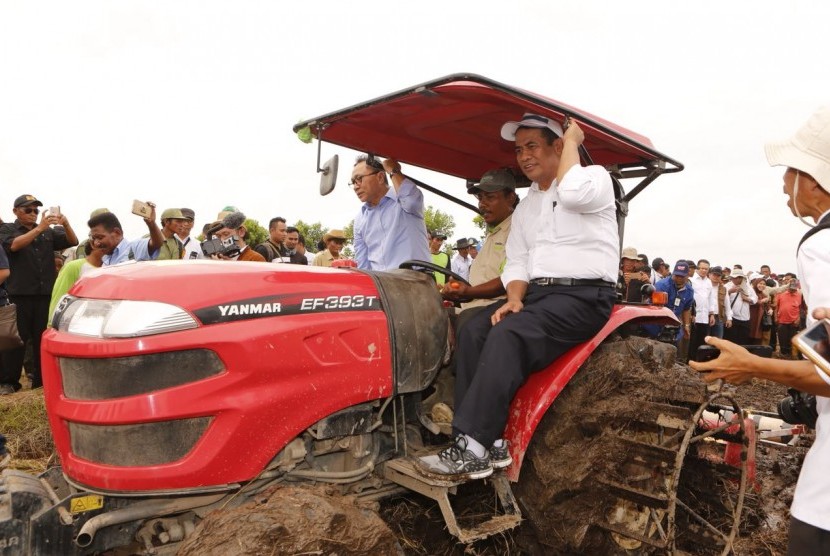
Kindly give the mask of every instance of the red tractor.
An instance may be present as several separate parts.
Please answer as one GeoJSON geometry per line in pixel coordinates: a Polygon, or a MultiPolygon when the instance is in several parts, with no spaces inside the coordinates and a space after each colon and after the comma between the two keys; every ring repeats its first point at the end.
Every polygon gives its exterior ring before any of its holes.
{"type": "MultiPolygon", "coordinates": [[[[618,304],[603,331],[530,378],[514,399],[506,432],[514,463],[489,479],[500,499],[498,514],[481,524],[461,527],[449,502],[457,484],[423,477],[412,464],[412,457],[448,441],[431,417],[432,404],[452,394],[444,386],[453,345],[450,316],[429,275],[409,268],[385,272],[213,261],[124,264],[82,279],[61,302],[43,342],[44,388],[50,423],[61,464],[38,477],[5,470],[0,491],[0,554],[93,554],[115,549],[131,554],[171,553],[208,511],[243,504],[264,487],[282,482],[334,483],[342,493],[377,498],[410,490],[438,500],[449,531],[465,543],[517,526],[524,516],[539,533],[539,542],[553,551],[671,550],[704,541],[710,551],[729,552],[740,518],[747,467],[732,473],[711,452],[720,442],[738,446],[743,463],[753,447],[740,419],[705,424],[700,415],[712,402],[702,384],[673,365],[673,347],[635,336],[640,323],[677,324],[671,310],[649,302],[618,304]],[[643,368],[614,368],[620,350],[636,352],[643,368]],[[551,520],[561,524],[561,535],[545,535],[542,525],[551,520]]],[[[562,121],[573,116],[586,131],[582,161],[605,166],[614,178],[621,230],[630,200],[660,175],[682,170],[682,165],[657,151],[647,138],[567,105],[475,75],[465,74],[441,78],[295,125],[323,142],[397,159],[406,164],[475,182],[492,167],[516,167],[512,146],[499,138],[499,125],[530,110],[562,121]],[[621,181],[634,178],[636,185],[626,193],[621,181]]],[[[337,157],[322,167],[321,194],[330,192],[337,178],[337,157]]],[[[418,182],[422,188],[476,210],[446,189],[418,182]]]]}

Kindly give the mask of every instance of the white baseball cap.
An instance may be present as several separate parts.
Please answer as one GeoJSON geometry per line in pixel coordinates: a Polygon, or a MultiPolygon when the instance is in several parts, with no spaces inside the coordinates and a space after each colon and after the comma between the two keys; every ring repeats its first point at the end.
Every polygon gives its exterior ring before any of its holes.
{"type": "Polygon", "coordinates": [[[525,113],[520,121],[509,121],[504,124],[501,129],[501,137],[506,140],[514,142],[517,129],[521,127],[540,128],[546,128],[555,133],[557,137],[561,137],[565,134],[562,126],[557,122],[547,117],[531,113],[525,113]]]}
{"type": "Polygon", "coordinates": [[[793,137],[786,141],[766,144],[764,148],[768,162],[772,166],[786,166],[808,174],[814,178],[824,190],[830,192],[830,104],[818,109],[793,137]]]}

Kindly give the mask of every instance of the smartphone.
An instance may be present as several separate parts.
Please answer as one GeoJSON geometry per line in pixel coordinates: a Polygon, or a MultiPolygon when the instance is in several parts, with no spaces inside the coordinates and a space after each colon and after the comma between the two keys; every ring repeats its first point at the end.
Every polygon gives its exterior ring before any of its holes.
{"type": "Polygon", "coordinates": [[[60,206],[50,206],[49,209],[50,216],[54,216],[60,218],[61,214],[60,210],[60,206]]]}
{"type": "Polygon", "coordinates": [[[830,363],[827,358],[830,358],[830,319],[822,319],[814,323],[793,338],[793,342],[799,350],[813,363],[827,373],[830,374],[830,363]]]}
{"type": "MultiPolygon", "coordinates": [[[[702,345],[698,347],[695,356],[695,361],[702,362],[709,361],[717,358],[720,354],[720,350],[710,345],[702,345]]],[[[744,348],[751,353],[760,357],[771,358],[773,350],[771,346],[767,345],[743,345],[744,348]]]]}
{"type": "Polygon", "coordinates": [[[145,218],[149,218],[151,214],[152,210],[150,206],[146,203],[138,200],[134,200],[132,207],[132,213],[138,216],[145,218]]]}

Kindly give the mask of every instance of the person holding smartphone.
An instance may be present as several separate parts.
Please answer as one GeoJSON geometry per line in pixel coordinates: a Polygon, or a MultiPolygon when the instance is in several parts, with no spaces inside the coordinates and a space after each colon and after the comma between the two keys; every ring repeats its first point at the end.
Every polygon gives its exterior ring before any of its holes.
{"type": "MultiPolygon", "coordinates": [[[[15,198],[13,211],[16,218],[14,222],[0,225],[0,243],[8,257],[10,273],[6,286],[10,301],[16,305],[18,331],[23,341],[32,343],[33,362],[31,388],[42,387],[40,363],[40,341],[42,333],[46,329],[51,292],[56,278],[54,251],[78,245],[78,240],[66,216],[62,214],[56,215],[46,211],[41,214],[43,203],[31,195],[25,194],[15,198]]],[[[25,346],[2,353],[2,365],[0,369],[0,391],[19,390],[22,386],[20,381],[25,351],[25,346]]]]}
{"type": "MultiPolygon", "coordinates": [[[[704,373],[704,381],[711,382],[720,379],[739,385],[755,378],[770,380],[816,396],[817,422],[815,440],[804,461],[792,503],[788,554],[830,554],[830,474],[826,471],[830,463],[830,373],[810,361],[802,360],[792,361],[757,357],[729,341],[708,337],[706,342],[720,350],[720,357],[708,362],[690,362],[691,367],[704,373]]],[[[783,191],[788,197],[787,204],[794,216],[810,226],[805,218],[811,218],[817,224],[802,238],[797,250],[798,273],[801,278],[802,293],[808,307],[815,310],[808,318],[808,325],[820,318],[826,318],[830,304],[830,184],[830,105],[819,109],[791,140],[767,144],[764,149],[770,166],[785,166],[783,191]]]]}

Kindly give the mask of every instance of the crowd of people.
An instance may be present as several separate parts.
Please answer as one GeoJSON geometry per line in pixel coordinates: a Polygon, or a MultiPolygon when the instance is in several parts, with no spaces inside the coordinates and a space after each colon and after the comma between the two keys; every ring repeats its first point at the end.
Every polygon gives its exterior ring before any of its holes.
{"type": "MultiPolygon", "coordinates": [[[[830,375],[810,363],[793,358],[791,336],[814,318],[830,315],[830,288],[824,285],[830,269],[830,233],[818,233],[830,226],[830,109],[821,109],[792,140],[766,146],[769,164],[785,166],[784,189],[794,215],[811,217],[817,224],[798,245],[798,273],[773,274],[768,265],[748,272],[739,264],[712,266],[707,259],[680,259],[672,265],[659,257],[650,260],[630,246],[620,252],[615,199],[611,177],[603,166],[583,166],[578,152],[586,136],[576,121],[562,123],[532,112],[502,125],[501,138],[512,143],[521,175],[507,169],[493,169],[469,188],[489,229],[481,247],[469,237],[456,240],[452,259],[440,248],[447,238],[441,231],[425,229],[423,194],[395,160],[361,156],[354,165],[349,184],[361,203],[354,225],[354,265],[365,270],[391,270],[408,260],[432,261],[441,296],[461,305],[456,329],[455,384],[451,444],[436,454],[421,457],[418,463],[430,473],[460,478],[483,478],[513,462],[503,433],[513,395],[531,374],[548,366],[570,348],[593,337],[606,324],[617,299],[640,302],[653,291],[662,292],[681,323],[678,328],[644,327],[645,332],[656,337],[669,333],[680,354],[709,381],[724,379],[738,384],[759,376],[818,395],[818,434],[806,459],[793,502],[790,553],[817,553],[830,544],[830,518],[827,512],[830,477],[823,471],[830,454],[830,375]],[[764,360],[751,355],[740,345],[765,344],[777,349],[779,358],[764,360]],[[720,349],[720,357],[707,363],[694,362],[696,350],[706,342],[720,349]],[[520,203],[515,189],[523,177],[532,183],[520,203]]],[[[33,346],[32,387],[41,387],[40,337],[47,325],[50,303],[90,269],[133,260],[210,258],[230,260],[342,266],[343,230],[329,230],[314,258],[306,251],[304,238],[280,216],[269,221],[269,240],[253,246],[246,241],[245,215],[231,207],[202,229],[209,245],[198,248],[191,235],[195,214],[187,208],[165,209],[158,225],[152,202],[138,210],[149,231],[145,238],[126,240],[117,216],[104,208],[94,212],[88,221],[89,235],[59,274],[55,254],[80,243],[66,215],[49,209],[38,218],[42,203],[32,195],[22,195],[14,201],[15,222],[0,225],[0,271],[5,283],[0,302],[17,304],[19,335],[33,346]]],[[[23,348],[2,353],[0,394],[19,390],[23,348]]]]}
{"type": "Polygon", "coordinates": [[[788,272],[779,275],[772,273],[769,265],[761,265],[757,271],[745,271],[740,263],[729,266],[714,266],[706,259],[680,259],[671,267],[660,257],[655,257],[650,265],[648,256],[631,247],[626,247],[622,251],[617,287],[618,295],[627,302],[651,302],[651,291],[667,293],[667,303],[681,322],[679,327],[646,325],[641,328],[649,336],[669,339],[677,345],[679,358],[683,360],[694,360],[698,349],[708,335],[723,338],[740,345],[768,345],[775,357],[791,359],[797,356],[792,347],[792,337],[806,326],[807,309],[796,273],[788,272]]]}

